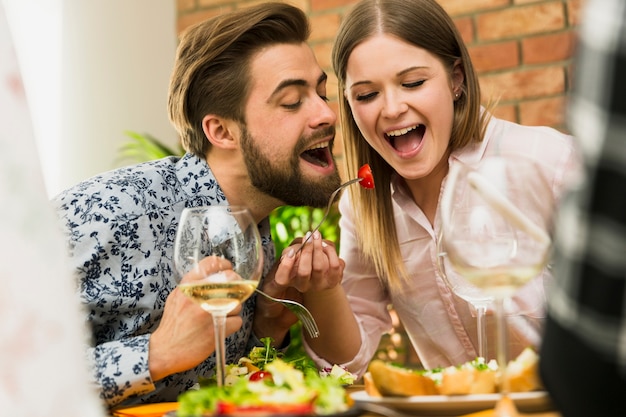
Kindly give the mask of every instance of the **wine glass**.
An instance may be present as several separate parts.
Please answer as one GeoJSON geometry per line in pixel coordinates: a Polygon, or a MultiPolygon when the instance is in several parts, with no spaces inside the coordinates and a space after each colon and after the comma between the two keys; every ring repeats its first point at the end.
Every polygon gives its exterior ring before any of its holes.
{"type": "Polygon", "coordinates": [[[263,263],[263,255],[261,239],[257,226],[249,210],[241,206],[218,206],[191,207],[183,210],[178,227],[175,241],[173,261],[179,281],[187,273],[198,268],[198,262],[208,256],[221,257],[231,262],[233,270],[216,271],[199,280],[179,283],[179,290],[196,302],[206,311],[212,315],[215,331],[216,378],[218,386],[223,386],[225,374],[225,324],[227,314],[250,297],[256,288],[262,275],[263,263]]]}
{"type": "Polygon", "coordinates": [[[452,267],[474,285],[493,297],[497,323],[496,329],[497,341],[496,347],[500,379],[500,399],[496,405],[496,415],[518,415],[514,403],[510,400],[508,382],[506,377],[507,355],[507,332],[504,302],[519,288],[538,275],[547,265],[550,255],[554,208],[554,198],[546,181],[538,167],[530,160],[521,156],[487,156],[478,165],[470,166],[459,163],[451,164],[449,175],[441,200],[440,213],[442,240],[442,246],[452,267]]]}
{"type": "Polygon", "coordinates": [[[447,286],[458,296],[471,304],[475,311],[476,315],[477,341],[477,356],[487,360],[488,352],[488,347],[486,332],[486,316],[487,308],[493,303],[493,297],[473,284],[455,270],[446,254],[443,243],[443,235],[440,231],[437,243],[438,253],[438,264],[439,270],[447,286]]]}

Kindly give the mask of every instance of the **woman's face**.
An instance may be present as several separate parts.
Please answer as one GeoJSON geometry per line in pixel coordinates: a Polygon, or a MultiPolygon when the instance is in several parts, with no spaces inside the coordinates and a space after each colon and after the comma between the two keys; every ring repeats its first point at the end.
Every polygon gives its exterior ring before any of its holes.
{"type": "Polygon", "coordinates": [[[403,177],[408,180],[426,178],[440,163],[446,154],[453,122],[455,93],[461,93],[463,74],[458,64],[451,73],[436,56],[427,51],[388,34],[377,34],[358,45],[349,57],[346,69],[346,95],[357,125],[369,144],[403,177]]]}

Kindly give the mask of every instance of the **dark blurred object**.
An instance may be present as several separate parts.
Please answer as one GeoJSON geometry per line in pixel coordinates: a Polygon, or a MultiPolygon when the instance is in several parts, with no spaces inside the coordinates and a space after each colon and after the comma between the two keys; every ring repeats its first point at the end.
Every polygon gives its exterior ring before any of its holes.
{"type": "Polygon", "coordinates": [[[555,283],[548,298],[549,312],[541,354],[541,373],[547,388],[564,417],[626,416],[626,100],[626,3],[621,0],[588,0],[583,16],[575,66],[575,83],[569,107],[568,123],[584,154],[587,175],[580,187],[567,197],[561,210],[554,265],[555,283]]]}

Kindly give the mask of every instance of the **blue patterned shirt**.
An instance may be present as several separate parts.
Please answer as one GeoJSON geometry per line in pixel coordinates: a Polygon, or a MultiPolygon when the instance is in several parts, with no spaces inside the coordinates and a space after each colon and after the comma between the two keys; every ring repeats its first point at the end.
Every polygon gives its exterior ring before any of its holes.
{"type": "MultiPolygon", "coordinates": [[[[148,346],[151,333],[158,327],[167,297],[176,285],[172,267],[173,244],[180,215],[185,207],[227,204],[226,198],[205,160],[187,153],[183,158],[171,157],[118,169],[93,177],[63,192],[53,200],[68,238],[72,266],[77,276],[80,294],[87,311],[94,344],[88,351],[102,399],[110,406],[150,402],[176,401],[178,395],[196,383],[199,377],[207,378],[213,373],[215,356],[211,356],[194,369],[169,376],[157,382],[151,380],[148,365],[148,346]]],[[[243,327],[226,339],[226,362],[230,363],[245,355],[256,341],[251,331],[255,297],[251,297],[242,308],[243,327]]],[[[264,277],[274,262],[274,246],[271,240],[269,221],[267,217],[259,226],[264,246],[264,277]]]]}

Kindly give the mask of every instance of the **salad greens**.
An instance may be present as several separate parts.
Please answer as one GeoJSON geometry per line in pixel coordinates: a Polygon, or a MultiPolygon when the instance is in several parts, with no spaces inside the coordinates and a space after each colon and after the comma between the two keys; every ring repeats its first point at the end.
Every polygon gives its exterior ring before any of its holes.
{"type": "Polygon", "coordinates": [[[237,364],[227,365],[226,385],[222,388],[217,386],[214,379],[200,381],[200,389],[188,391],[179,396],[178,417],[197,417],[209,415],[223,415],[256,412],[267,414],[316,414],[321,415],[342,412],[348,409],[348,400],[344,387],[354,382],[355,376],[346,370],[336,365],[331,368],[319,370],[311,359],[298,351],[294,354],[280,351],[271,346],[272,338],[262,338],[263,346],[253,348],[247,357],[241,358],[237,364]]]}
{"type": "Polygon", "coordinates": [[[236,379],[232,384],[221,388],[216,385],[206,386],[196,390],[189,390],[178,397],[179,407],[177,413],[179,417],[196,417],[207,415],[219,414],[218,410],[231,410],[236,414],[241,411],[253,409],[261,412],[268,409],[280,414],[281,408],[295,414],[294,409],[299,406],[300,414],[316,414],[320,415],[336,413],[345,411],[349,408],[346,393],[341,382],[335,378],[322,376],[316,371],[309,369],[302,371],[283,361],[279,357],[270,362],[265,364],[265,369],[271,374],[272,378],[253,381],[244,376],[236,379]]]}
{"type": "Polygon", "coordinates": [[[267,364],[272,362],[279,357],[283,361],[290,364],[295,368],[304,371],[308,369],[317,370],[316,365],[313,360],[304,354],[303,354],[301,350],[291,350],[289,349],[284,353],[271,346],[273,339],[269,337],[265,337],[260,339],[263,344],[263,347],[254,347],[250,352],[248,356],[252,364],[262,370],[264,369],[267,364]]]}

